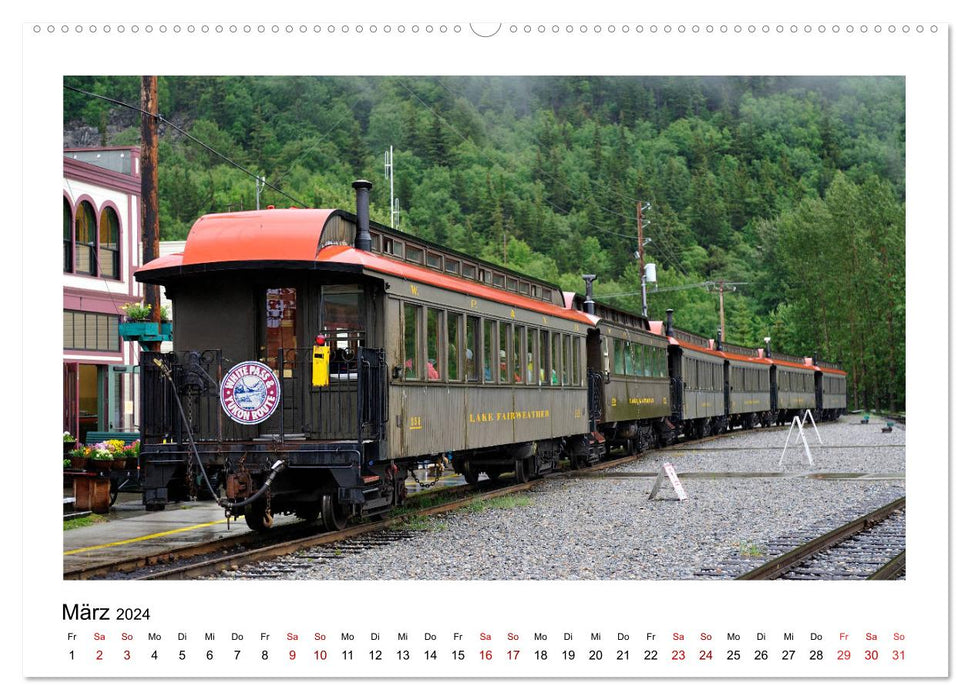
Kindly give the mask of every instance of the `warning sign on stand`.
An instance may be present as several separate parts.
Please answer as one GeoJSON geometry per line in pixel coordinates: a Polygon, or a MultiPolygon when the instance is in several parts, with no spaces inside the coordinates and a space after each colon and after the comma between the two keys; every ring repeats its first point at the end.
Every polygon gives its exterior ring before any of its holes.
{"type": "Polygon", "coordinates": [[[659,491],[663,481],[667,479],[677,494],[678,500],[682,501],[687,499],[686,493],[678,477],[673,464],[669,463],[665,463],[662,468],[657,477],[648,500],[655,498],[659,491]]]}

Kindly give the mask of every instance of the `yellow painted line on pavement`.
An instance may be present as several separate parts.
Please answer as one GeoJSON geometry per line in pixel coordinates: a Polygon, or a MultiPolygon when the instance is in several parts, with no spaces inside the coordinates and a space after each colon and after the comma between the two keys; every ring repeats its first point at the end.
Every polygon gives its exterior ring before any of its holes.
{"type": "Polygon", "coordinates": [[[128,544],[143,541],[198,529],[215,525],[223,524],[226,520],[222,519],[221,520],[189,526],[168,531],[152,534],[130,539],[71,550],[63,552],[64,556],[76,554],[128,544]]]}

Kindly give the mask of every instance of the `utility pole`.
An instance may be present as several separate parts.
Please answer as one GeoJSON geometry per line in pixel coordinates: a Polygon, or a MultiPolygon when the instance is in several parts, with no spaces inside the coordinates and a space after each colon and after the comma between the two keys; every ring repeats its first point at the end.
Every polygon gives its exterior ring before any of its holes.
{"type": "MultiPolygon", "coordinates": [[[[643,220],[642,214],[646,210],[650,210],[651,206],[649,202],[643,204],[639,200],[637,203],[637,217],[638,255],[640,274],[642,305],[642,316],[647,319],[647,301],[646,278],[646,263],[644,253],[643,220]]],[[[649,219],[646,223],[650,223],[649,219]]]]}
{"type": "Polygon", "coordinates": [[[737,287],[749,284],[746,282],[727,282],[723,280],[719,280],[716,282],[705,283],[711,286],[717,285],[719,297],[719,308],[720,324],[722,341],[726,343],[724,304],[724,295],[727,290],[729,293],[737,291],[737,287]],[[726,285],[730,286],[726,291],[726,285]]]}
{"type": "MultiPolygon", "coordinates": [[[[141,218],[143,251],[141,258],[144,265],[159,257],[159,220],[158,197],[158,107],[157,76],[143,76],[141,84],[141,145],[140,158],[141,180],[141,218]]],[[[160,294],[158,285],[144,284],[144,302],[152,307],[150,320],[154,323],[160,323],[160,294]]],[[[159,352],[161,344],[157,341],[144,344],[149,352],[159,352]]]]}
{"type": "Polygon", "coordinates": [[[265,187],[266,181],[264,176],[256,176],[256,210],[260,210],[261,207],[260,198],[262,192],[265,187]]]}
{"type": "Polygon", "coordinates": [[[720,316],[720,325],[722,342],[726,341],[725,328],[724,303],[724,280],[718,280],[719,288],[720,316]]]}

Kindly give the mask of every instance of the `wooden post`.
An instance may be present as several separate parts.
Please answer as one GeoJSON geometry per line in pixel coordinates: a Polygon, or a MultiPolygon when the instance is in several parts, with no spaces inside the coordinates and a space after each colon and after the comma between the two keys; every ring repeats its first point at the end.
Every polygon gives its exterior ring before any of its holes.
{"type": "MultiPolygon", "coordinates": [[[[143,250],[142,259],[144,265],[159,257],[158,172],[158,142],[157,119],[158,109],[157,76],[143,76],[141,86],[141,155],[140,159],[141,177],[141,213],[143,250]]],[[[146,304],[151,305],[151,321],[158,324],[161,320],[160,309],[160,292],[157,285],[145,284],[144,289],[144,299],[146,304]]],[[[146,349],[152,352],[160,352],[160,342],[145,343],[146,349]]]]}
{"type": "Polygon", "coordinates": [[[640,279],[642,298],[642,316],[647,318],[646,290],[645,269],[646,265],[644,257],[642,202],[638,200],[637,205],[637,214],[636,218],[637,224],[638,248],[638,252],[640,279]]]}

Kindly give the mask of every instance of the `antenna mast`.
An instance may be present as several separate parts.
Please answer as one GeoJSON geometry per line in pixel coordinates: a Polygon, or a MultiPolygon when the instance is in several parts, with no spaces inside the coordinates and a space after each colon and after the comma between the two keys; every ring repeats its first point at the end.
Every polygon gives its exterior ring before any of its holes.
{"type": "Polygon", "coordinates": [[[390,182],[390,224],[392,228],[398,228],[400,221],[400,204],[394,195],[393,157],[393,144],[385,154],[385,176],[390,182]]]}

